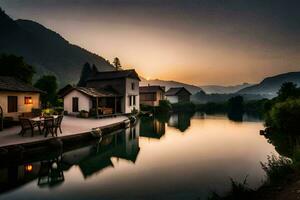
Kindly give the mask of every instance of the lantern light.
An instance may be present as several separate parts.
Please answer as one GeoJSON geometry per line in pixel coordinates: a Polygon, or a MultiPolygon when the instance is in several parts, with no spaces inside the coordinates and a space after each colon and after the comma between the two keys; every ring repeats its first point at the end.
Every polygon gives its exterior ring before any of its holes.
{"type": "Polygon", "coordinates": [[[25,104],[33,104],[33,102],[32,97],[25,97],[25,104]]]}

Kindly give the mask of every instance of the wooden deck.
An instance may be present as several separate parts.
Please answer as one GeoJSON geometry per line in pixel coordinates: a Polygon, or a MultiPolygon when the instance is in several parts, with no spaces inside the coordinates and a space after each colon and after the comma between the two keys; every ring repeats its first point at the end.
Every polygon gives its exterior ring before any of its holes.
{"type": "MultiPolygon", "coordinates": [[[[65,116],[62,123],[62,129],[63,133],[61,135],[58,131],[58,138],[62,137],[67,136],[75,135],[84,133],[89,132],[94,128],[103,127],[113,124],[119,123],[129,119],[125,116],[117,116],[112,118],[94,119],[87,119],[65,116]]],[[[52,138],[51,133],[46,139],[43,135],[39,135],[38,131],[36,131],[34,137],[31,137],[30,131],[26,133],[23,137],[17,134],[20,132],[21,128],[20,126],[16,126],[11,128],[5,129],[0,132],[0,147],[12,145],[23,144],[34,142],[42,141],[47,139],[52,138]]]]}

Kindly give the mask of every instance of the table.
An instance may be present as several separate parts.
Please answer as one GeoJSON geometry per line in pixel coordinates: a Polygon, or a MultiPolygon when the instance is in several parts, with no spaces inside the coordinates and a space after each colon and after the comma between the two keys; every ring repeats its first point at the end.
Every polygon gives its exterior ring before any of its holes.
{"type": "Polygon", "coordinates": [[[53,127],[54,125],[54,121],[52,123],[52,125],[48,126],[49,125],[45,126],[45,121],[49,120],[53,120],[57,119],[58,117],[58,115],[53,115],[48,117],[52,117],[54,118],[39,117],[31,118],[30,120],[35,122],[39,124],[40,125],[44,122],[43,132],[45,129],[45,136],[46,138],[49,133],[49,131],[52,135],[53,137],[54,135],[53,127]]]}

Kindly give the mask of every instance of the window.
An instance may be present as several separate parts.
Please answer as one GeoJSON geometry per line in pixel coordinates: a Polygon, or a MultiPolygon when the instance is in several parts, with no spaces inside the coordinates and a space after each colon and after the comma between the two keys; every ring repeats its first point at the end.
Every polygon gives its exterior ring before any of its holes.
{"type": "Polygon", "coordinates": [[[136,96],[132,96],[133,98],[133,105],[136,105],[136,96]]]}
{"type": "Polygon", "coordinates": [[[129,106],[132,106],[132,98],[131,97],[133,96],[129,96],[129,106]]]}
{"type": "Polygon", "coordinates": [[[18,97],[16,96],[8,96],[8,113],[14,112],[18,112],[18,97]]]}
{"type": "Polygon", "coordinates": [[[136,104],[136,96],[131,95],[130,97],[129,95],[129,106],[135,106],[136,104]]]}
{"type": "Polygon", "coordinates": [[[24,97],[24,103],[27,104],[33,104],[32,97],[24,97]]]}
{"type": "Polygon", "coordinates": [[[131,89],[134,90],[135,90],[135,83],[131,83],[131,89]]]}
{"type": "Polygon", "coordinates": [[[142,93],[144,94],[140,94],[140,100],[143,101],[156,101],[156,94],[154,93],[142,93]]]}
{"type": "Polygon", "coordinates": [[[72,100],[72,112],[79,112],[79,101],[78,97],[73,97],[72,100]]]}

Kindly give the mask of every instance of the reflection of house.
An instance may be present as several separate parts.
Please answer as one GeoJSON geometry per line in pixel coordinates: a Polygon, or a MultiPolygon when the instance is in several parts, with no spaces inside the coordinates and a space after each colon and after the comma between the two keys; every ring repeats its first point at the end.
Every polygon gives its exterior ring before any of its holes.
{"type": "Polygon", "coordinates": [[[158,120],[154,118],[150,117],[142,117],[140,120],[140,136],[143,137],[153,138],[160,139],[165,133],[165,123],[161,122],[158,120]]]}
{"type": "Polygon", "coordinates": [[[85,87],[75,87],[67,86],[60,90],[59,94],[64,98],[64,109],[70,113],[77,113],[81,110],[91,111],[90,109],[98,110],[98,114],[128,113],[131,113],[134,109],[139,110],[139,77],[135,70],[123,70],[119,71],[99,72],[92,73],[86,80],[85,87]]]}
{"type": "Polygon", "coordinates": [[[177,114],[172,114],[170,118],[169,119],[168,125],[169,127],[173,127],[178,129],[182,132],[184,132],[190,125],[190,120],[193,115],[194,114],[188,113],[175,113],[177,114]]]}
{"type": "Polygon", "coordinates": [[[140,104],[144,105],[155,106],[159,106],[159,102],[160,100],[164,100],[164,96],[165,90],[163,87],[159,86],[143,86],[139,88],[140,98],[140,104]]]}
{"type": "Polygon", "coordinates": [[[139,132],[134,126],[118,133],[110,135],[104,137],[97,147],[95,146],[91,146],[78,149],[64,154],[63,159],[64,164],[70,166],[74,165],[78,165],[84,177],[87,178],[91,176],[96,173],[98,173],[103,170],[110,167],[114,167],[114,166],[111,160],[112,157],[116,157],[122,159],[128,160],[135,163],[137,157],[139,152],[139,141],[138,143],[139,132]]]}
{"type": "Polygon", "coordinates": [[[186,89],[183,87],[176,87],[172,88],[171,88],[165,93],[166,99],[170,101],[170,103],[174,103],[189,102],[190,100],[191,93],[186,89]]]}
{"type": "Polygon", "coordinates": [[[23,82],[12,77],[8,77],[0,76],[0,106],[2,107],[4,116],[11,117],[15,119],[17,119],[19,115],[25,112],[31,112],[33,107],[34,108],[40,108],[40,95],[43,91],[40,90],[30,85],[23,82]]]}

